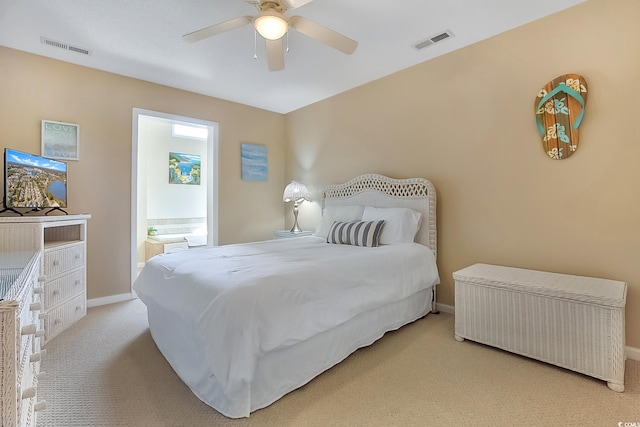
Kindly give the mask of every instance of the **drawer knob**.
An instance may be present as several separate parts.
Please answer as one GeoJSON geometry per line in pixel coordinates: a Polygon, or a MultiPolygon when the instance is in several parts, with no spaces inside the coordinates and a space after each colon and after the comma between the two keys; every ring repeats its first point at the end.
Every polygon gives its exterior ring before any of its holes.
{"type": "Polygon", "coordinates": [[[41,304],[40,302],[30,303],[30,311],[37,311],[41,310],[41,304]]]}
{"type": "Polygon", "coordinates": [[[58,260],[54,260],[52,263],[53,266],[58,266],[60,265],[60,261],[58,260]]]}
{"type": "Polygon", "coordinates": [[[44,293],[44,289],[41,287],[34,287],[33,291],[35,295],[36,294],[42,294],[44,293]]]}
{"type": "Polygon", "coordinates": [[[75,285],[78,285],[82,283],[80,279],[79,279],[75,281],[75,285]]]}
{"type": "Polygon", "coordinates": [[[26,325],[21,328],[21,335],[26,335],[35,334],[37,329],[37,328],[35,324],[29,324],[31,325],[26,325]]]}
{"type": "Polygon", "coordinates": [[[42,357],[46,354],[43,354],[44,350],[43,350],[40,352],[31,354],[30,358],[30,362],[38,362],[42,360],[42,357]]]}
{"type": "Polygon", "coordinates": [[[35,397],[36,393],[36,387],[30,387],[23,390],[22,395],[21,394],[22,399],[29,399],[35,397]]]}
{"type": "Polygon", "coordinates": [[[61,292],[57,289],[53,290],[52,294],[55,295],[59,295],[60,293],[61,292]]]}
{"type": "Polygon", "coordinates": [[[60,319],[55,319],[54,321],[54,325],[55,324],[57,325],[62,323],[62,320],[60,319]]]}
{"type": "Polygon", "coordinates": [[[81,259],[81,255],[80,254],[76,254],[75,257],[75,259],[81,259]]]}
{"type": "Polygon", "coordinates": [[[76,311],[79,311],[83,309],[83,307],[81,306],[76,306],[76,311]]]}
{"type": "Polygon", "coordinates": [[[34,410],[37,411],[41,411],[46,409],[47,408],[47,404],[45,400],[44,400],[37,402],[34,406],[34,410]]]}
{"type": "Polygon", "coordinates": [[[35,336],[37,337],[41,337],[45,336],[45,331],[44,329],[40,329],[35,332],[35,336]]]}

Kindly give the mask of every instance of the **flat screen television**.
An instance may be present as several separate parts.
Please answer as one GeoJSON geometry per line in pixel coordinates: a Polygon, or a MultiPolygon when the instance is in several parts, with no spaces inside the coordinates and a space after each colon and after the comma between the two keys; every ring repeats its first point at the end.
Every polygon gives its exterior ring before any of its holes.
{"type": "Polygon", "coordinates": [[[4,157],[4,211],[12,211],[22,215],[16,208],[31,208],[31,211],[38,211],[49,208],[50,210],[46,214],[54,210],[59,210],[66,213],[62,208],[67,208],[67,164],[64,162],[46,158],[8,148],[5,148],[4,157]]]}

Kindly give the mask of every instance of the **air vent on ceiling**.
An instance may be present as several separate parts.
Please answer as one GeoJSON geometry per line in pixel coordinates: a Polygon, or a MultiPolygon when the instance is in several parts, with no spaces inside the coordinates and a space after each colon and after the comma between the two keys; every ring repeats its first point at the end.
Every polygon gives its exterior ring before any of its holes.
{"type": "Polygon", "coordinates": [[[424,40],[418,42],[413,45],[413,47],[419,50],[429,46],[447,39],[455,35],[449,30],[445,30],[444,32],[434,35],[424,40]]]}
{"type": "Polygon", "coordinates": [[[67,50],[74,52],[79,53],[86,55],[91,55],[91,50],[71,45],[44,37],[41,36],[40,39],[42,44],[67,50]]]}

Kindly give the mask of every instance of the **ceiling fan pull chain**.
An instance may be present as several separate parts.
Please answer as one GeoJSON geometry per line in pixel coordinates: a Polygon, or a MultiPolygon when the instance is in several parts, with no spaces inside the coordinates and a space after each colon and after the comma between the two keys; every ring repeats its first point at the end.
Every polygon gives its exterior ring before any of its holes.
{"type": "Polygon", "coordinates": [[[289,31],[287,31],[286,36],[286,52],[289,52],[289,31]]]}
{"type": "Polygon", "coordinates": [[[257,55],[257,30],[254,29],[254,53],[253,58],[254,60],[258,58],[257,55]]]}

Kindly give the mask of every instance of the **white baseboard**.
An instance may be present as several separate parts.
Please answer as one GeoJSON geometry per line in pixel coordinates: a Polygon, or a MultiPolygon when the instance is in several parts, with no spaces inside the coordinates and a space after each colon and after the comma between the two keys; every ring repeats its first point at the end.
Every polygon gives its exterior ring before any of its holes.
{"type": "Polygon", "coordinates": [[[455,314],[455,310],[454,306],[447,305],[439,303],[436,303],[436,307],[439,311],[451,314],[455,314]]]}
{"type": "Polygon", "coordinates": [[[640,348],[638,348],[627,346],[625,349],[627,358],[632,360],[639,361],[640,361],[640,348]]]}
{"type": "MultiPolygon", "coordinates": [[[[625,350],[626,357],[631,360],[640,361],[640,348],[631,347],[626,345],[625,350]]],[[[436,303],[436,306],[439,311],[451,314],[455,314],[455,307],[450,305],[440,304],[442,303],[436,303]]]]}
{"type": "Polygon", "coordinates": [[[105,305],[126,301],[137,298],[131,293],[125,293],[123,294],[115,295],[87,300],[87,306],[88,308],[105,305]]]}

